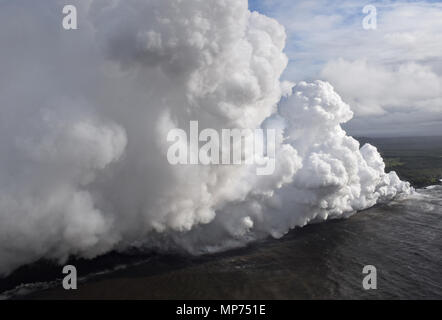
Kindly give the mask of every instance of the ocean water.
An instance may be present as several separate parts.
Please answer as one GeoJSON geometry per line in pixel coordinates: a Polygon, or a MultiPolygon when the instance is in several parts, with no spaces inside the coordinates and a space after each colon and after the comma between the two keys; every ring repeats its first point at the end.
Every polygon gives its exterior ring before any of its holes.
{"type": "Polygon", "coordinates": [[[114,255],[81,264],[83,276],[76,291],[63,291],[60,279],[47,280],[53,276],[51,267],[28,268],[19,275],[14,275],[9,279],[0,280],[0,298],[22,298],[45,299],[49,298],[72,299],[78,298],[89,299],[109,298],[114,299],[134,298],[139,299],[442,299],[442,185],[419,190],[413,195],[371,208],[344,220],[333,220],[293,230],[280,240],[270,239],[252,244],[248,247],[219,254],[198,257],[150,254],[131,256],[114,255]],[[377,270],[377,290],[364,290],[362,283],[364,276],[361,271],[365,265],[374,265],[377,270]],[[26,282],[19,279],[38,279],[38,272],[44,274],[43,281],[26,282]]]}

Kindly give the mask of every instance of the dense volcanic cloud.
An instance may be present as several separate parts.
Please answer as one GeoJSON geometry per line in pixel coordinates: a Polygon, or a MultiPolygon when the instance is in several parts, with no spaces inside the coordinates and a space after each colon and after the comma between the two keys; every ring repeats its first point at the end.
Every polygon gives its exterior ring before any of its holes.
{"type": "Polygon", "coordinates": [[[134,245],[162,249],[179,248],[195,254],[228,249],[269,235],[280,237],[292,228],[332,217],[344,217],[411,190],[409,184],[399,180],[395,173],[386,174],[383,161],[376,149],[368,144],[362,147],[340,127],[353,116],[350,108],[326,81],[292,83],[279,81],[286,65],[284,28],[275,20],[249,10],[246,0],[209,1],[205,0],[105,0],[71,1],[78,8],[79,30],[65,31],[61,26],[63,1],[18,1],[0,3],[0,181],[0,274],[5,275],[21,265],[46,257],[63,263],[71,254],[91,258],[114,249],[122,250],[134,245]],[[167,132],[173,128],[188,128],[189,122],[197,120],[201,128],[273,128],[277,130],[276,168],[273,175],[257,176],[255,166],[171,166],[167,160],[167,132]]]}

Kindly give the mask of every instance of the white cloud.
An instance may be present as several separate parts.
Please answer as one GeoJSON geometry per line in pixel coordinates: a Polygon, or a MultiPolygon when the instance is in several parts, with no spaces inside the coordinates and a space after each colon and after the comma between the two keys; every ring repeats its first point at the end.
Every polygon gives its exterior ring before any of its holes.
{"type": "Polygon", "coordinates": [[[0,3],[0,140],[0,276],[22,265],[45,257],[64,261],[70,254],[90,258],[113,249],[139,244],[164,249],[174,246],[196,253],[226,249],[271,235],[279,237],[292,228],[332,217],[345,217],[401,193],[410,193],[409,184],[399,180],[395,173],[385,173],[382,159],[375,148],[367,145],[363,148],[340,127],[354,114],[327,82],[290,84],[279,79],[287,64],[287,57],[283,52],[286,36],[283,28],[278,22],[263,15],[249,12],[246,0],[114,0],[74,1],[80,16],[78,31],[66,31],[60,26],[63,1],[16,0],[0,3]],[[201,128],[215,129],[275,127],[278,131],[275,174],[258,177],[254,166],[171,166],[167,160],[167,131],[174,127],[186,129],[191,120],[197,120],[201,128]]]}
{"type": "Polygon", "coordinates": [[[361,117],[375,115],[384,115],[390,113],[400,112],[409,113],[413,112],[432,113],[441,113],[440,100],[442,96],[442,76],[437,75],[430,67],[414,63],[409,63],[390,66],[378,64],[371,64],[364,60],[349,61],[338,59],[327,63],[321,73],[321,77],[330,81],[341,94],[346,102],[350,103],[356,114],[361,117]]]}
{"type": "Polygon", "coordinates": [[[441,81],[442,77],[442,4],[422,1],[412,2],[395,1],[389,2],[372,2],[377,8],[377,30],[363,30],[361,23],[364,16],[362,9],[367,3],[363,1],[263,1],[261,9],[281,21],[288,33],[288,44],[286,49],[290,61],[284,77],[297,80],[321,78],[330,81],[347,102],[351,104],[355,112],[355,119],[349,124],[350,132],[357,134],[377,135],[382,132],[389,135],[423,135],[442,134],[442,122],[440,122],[442,107],[441,81]],[[414,128],[407,128],[404,124],[413,124],[414,128]]]}

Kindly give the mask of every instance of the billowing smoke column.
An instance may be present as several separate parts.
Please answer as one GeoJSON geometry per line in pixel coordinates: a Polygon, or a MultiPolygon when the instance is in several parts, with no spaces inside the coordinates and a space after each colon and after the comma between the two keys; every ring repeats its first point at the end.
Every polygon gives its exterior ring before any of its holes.
{"type": "Polygon", "coordinates": [[[399,180],[395,173],[385,174],[383,161],[376,149],[368,144],[362,147],[339,126],[352,118],[352,112],[328,83],[322,82],[292,84],[278,80],[287,65],[284,28],[276,21],[248,9],[247,0],[104,0],[72,1],[78,10],[79,30],[66,31],[61,28],[61,12],[64,1],[41,2],[18,0],[1,4],[0,24],[0,85],[0,274],[5,275],[21,265],[46,257],[63,263],[71,254],[91,258],[114,249],[122,250],[134,245],[163,249],[180,248],[193,253],[212,252],[238,246],[269,235],[280,237],[292,228],[328,218],[345,217],[402,193],[411,192],[409,184],[399,180]],[[187,128],[190,121],[198,121],[203,128],[273,128],[277,130],[276,169],[273,175],[257,176],[254,166],[171,166],[167,161],[167,132],[172,128],[187,128]]]}

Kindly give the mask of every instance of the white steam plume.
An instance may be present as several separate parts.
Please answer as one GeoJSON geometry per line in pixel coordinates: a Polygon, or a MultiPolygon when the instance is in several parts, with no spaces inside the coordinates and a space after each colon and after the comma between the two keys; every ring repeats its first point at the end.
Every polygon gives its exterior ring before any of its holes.
{"type": "Polygon", "coordinates": [[[248,10],[247,0],[105,0],[71,1],[78,8],[79,30],[65,31],[60,26],[63,1],[41,2],[18,0],[0,4],[0,142],[0,274],[5,275],[21,265],[45,258],[65,261],[71,254],[91,258],[114,249],[123,249],[135,244],[162,248],[177,247],[196,253],[222,250],[270,235],[278,238],[292,228],[332,217],[345,217],[401,193],[410,193],[410,185],[399,180],[395,173],[385,174],[383,160],[373,146],[366,145],[359,150],[359,143],[344,132],[339,125],[351,119],[353,113],[327,82],[290,84],[279,80],[287,64],[284,29],[277,21],[248,10]],[[202,128],[274,128],[278,130],[275,174],[268,176],[257,176],[254,166],[171,166],[167,161],[167,131],[172,128],[187,128],[190,120],[197,120],[202,128]]]}

